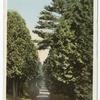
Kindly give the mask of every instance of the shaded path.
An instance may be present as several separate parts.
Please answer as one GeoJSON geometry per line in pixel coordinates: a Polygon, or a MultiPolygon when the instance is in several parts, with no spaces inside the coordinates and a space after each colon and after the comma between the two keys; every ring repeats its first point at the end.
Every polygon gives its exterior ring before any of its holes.
{"type": "Polygon", "coordinates": [[[43,84],[40,90],[40,92],[38,96],[37,95],[37,100],[49,100],[49,93],[44,84],[43,84]]]}

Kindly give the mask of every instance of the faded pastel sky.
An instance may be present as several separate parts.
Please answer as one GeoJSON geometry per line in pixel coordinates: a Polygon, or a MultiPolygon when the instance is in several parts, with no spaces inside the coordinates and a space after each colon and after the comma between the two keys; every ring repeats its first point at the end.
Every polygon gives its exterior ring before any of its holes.
{"type": "Polygon", "coordinates": [[[33,29],[36,24],[36,23],[38,20],[40,13],[44,8],[46,5],[50,4],[51,0],[8,0],[8,9],[12,9],[17,11],[22,15],[25,20],[27,24],[31,31],[33,29]]]}
{"type": "MultiPolygon", "coordinates": [[[[22,16],[25,20],[28,28],[29,28],[31,35],[33,39],[38,39],[40,38],[36,35],[32,33],[32,31],[34,28],[37,22],[40,15],[40,13],[44,8],[47,4],[48,6],[52,0],[8,0],[8,4],[7,2],[8,6],[8,9],[15,10],[20,14],[22,15],[22,16]]],[[[43,63],[43,62],[47,56],[48,54],[48,50],[43,51],[42,49],[40,52],[39,50],[39,57],[41,62],[43,63]]]]}

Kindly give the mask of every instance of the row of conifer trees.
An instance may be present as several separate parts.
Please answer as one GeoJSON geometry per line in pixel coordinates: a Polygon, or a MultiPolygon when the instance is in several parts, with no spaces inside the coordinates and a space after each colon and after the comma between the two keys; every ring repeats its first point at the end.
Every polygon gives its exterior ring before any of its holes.
{"type": "Polygon", "coordinates": [[[20,92],[24,87],[24,91],[30,95],[30,97],[34,97],[33,96],[38,94],[39,90],[40,82],[41,78],[40,71],[40,67],[41,65],[38,56],[37,49],[41,50],[42,49],[49,49],[49,53],[48,56],[44,62],[43,67],[42,65],[45,79],[46,86],[50,93],[52,94],[68,96],[71,100],[91,100],[92,98],[92,81],[93,59],[93,0],[52,0],[51,4],[45,7],[43,11],[41,11],[39,19],[38,24],[33,31],[33,32],[43,39],[38,41],[35,41],[38,43],[36,48],[34,44],[34,41],[32,41],[29,31],[26,26],[26,24],[23,18],[16,12],[12,11],[8,11],[7,30],[7,76],[8,82],[7,87],[8,91],[6,92],[10,92],[10,88],[11,90],[14,98],[16,98],[16,94],[22,94],[20,92]]]}

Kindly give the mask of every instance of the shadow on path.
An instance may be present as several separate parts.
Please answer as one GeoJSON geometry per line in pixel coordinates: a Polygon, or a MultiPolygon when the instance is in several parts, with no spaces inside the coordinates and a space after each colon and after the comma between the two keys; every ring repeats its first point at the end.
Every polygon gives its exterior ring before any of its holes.
{"type": "Polygon", "coordinates": [[[45,86],[46,85],[43,85],[40,90],[38,97],[37,95],[37,100],[49,100],[49,93],[45,86]]]}

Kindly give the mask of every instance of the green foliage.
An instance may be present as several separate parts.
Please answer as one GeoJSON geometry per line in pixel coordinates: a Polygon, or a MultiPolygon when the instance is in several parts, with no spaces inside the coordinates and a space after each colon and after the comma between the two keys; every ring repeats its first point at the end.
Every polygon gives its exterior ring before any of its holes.
{"type": "MultiPolygon", "coordinates": [[[[8,14],[7,27],[7,77],[10,78],[14,79],[20,83],[18,84],[22,83],[27,80],[31,80],[31,82],[36,81],[36,84],[34,86],[37,84],[38,80],[40,80],[39,68],[40,64],[37,51],[36,46],[35,48],[34,43],[31,39],[31,37],[29,31],[26,26],[26,24],[24,20],[17,12],[13,11],[8,11],[8,12],[7,16],[8,14]]],[[[30,86],[29,88],[31,88],[30,86]]]]}
{"type": "Polygon", "coordinates": [[[26,29],[26,25],[24,19],[22,19],[22,17],[16,12],[8,11],[7,29],[7,73],[8,77],[12,77],[11,78],[18,76],[19,78],[19,76],[23,76],[24,72],[23,74],[24,65],[26,57],[27,51],[27,47],[26,49],[29,39],[31,39],[30,35],[29,37],[29,32],[27,28],[26,29]]]}
{"type": "Polygon", "coordinates": [[[50,49],[49,54],[47,58],[44,63],[44,67],[43,69],[45,73],[47,88],[48,88],[50,92],[56,93],[60,93],[65,94],[71,97],[73,97],[73,100],[91,100],[90,94],[91,96],[92,92],[92,79],[93,59],[93,1],[91,0],[52,0],[52,1],[51,5],[45,7],[45,8],[41,13],[38,24],[40,24],[35,27],[37,28],[33,32],[37,34],[44,39],[38,43],[40,49],[50,49]]]}

